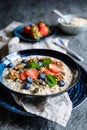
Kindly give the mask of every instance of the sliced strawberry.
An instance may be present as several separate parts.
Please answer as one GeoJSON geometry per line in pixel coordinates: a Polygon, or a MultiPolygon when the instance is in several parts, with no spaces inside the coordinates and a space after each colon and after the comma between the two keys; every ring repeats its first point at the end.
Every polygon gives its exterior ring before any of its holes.
{"type": "Polygon", "coordinates": [[[52,63],[56,64],[57,60],[55,58],[54,60],[53,58],[52,63]]]}
{"type": "Polygon", "coordinates": [[[30,26],[25,26],[24,28],[24,32],[27,34],[29,34],[29,32],[31,28],[30,26]]]}
{"type": "Polygon", "coordinates": [[[26,79],[26,77],[25,72],[20,72],[19,75],[20,80],[25,81],[26,79]]]}
{"type": "Polygon", "coordinates": [[[55,74],[56,74],[62,71],[61,67],[60,69],[56,64],[51,63],[50,65],[49,63],[49,70],[55,74]]]}
{"type": "Polygon", "coordinates": [[[26,76],[30,76],[31,78],[35,80],[36,79],[38,78],[39,73],[37,69],[33,68],[29,69],[25,71],[26,76]]]}
{"type": "Polygon", "coordinates": [[[44,72],[47,76],[49,74],[54,75],[54,73],[53,73],[46,68],[44,72]]]}

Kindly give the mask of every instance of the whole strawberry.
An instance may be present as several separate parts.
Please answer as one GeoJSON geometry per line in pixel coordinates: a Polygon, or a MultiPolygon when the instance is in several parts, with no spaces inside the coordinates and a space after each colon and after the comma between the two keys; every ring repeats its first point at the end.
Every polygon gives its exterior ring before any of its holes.
{"type": "Polygon", "coordinates": [[[30,31],[33,33],[40,31],[39,30],[37,25],[33,24],[31,27],[30,31]]]}
{"type": "Polygon", "coordinates": [[[47,36],[49,34],[49,30],[48,26],[45,26],[47,25],[43,22],[41,20],[38,24],[39,32],[40,32],[42,36],[47,36]]]}
{"type": "Polygon", "coordinates": [[[40,32],[39,31],[38,26],[34,24],[31,26],[30,32],[30,36],[35,39],[40,39],[42,37],[40,32]]]}
{"type": "Polygon", "coordinates": [[[30,33],[31,38],[37,39],[37,40],[41,38],[42,37],[40,32],[32,32],[34,33],[30,33]]]}
{"type": "Polygon", "coordinates": [[[24,26],[24,33],[28,34],[28,36],[31,28],[31,27],[27,25],[28,26],[24,26]]]}

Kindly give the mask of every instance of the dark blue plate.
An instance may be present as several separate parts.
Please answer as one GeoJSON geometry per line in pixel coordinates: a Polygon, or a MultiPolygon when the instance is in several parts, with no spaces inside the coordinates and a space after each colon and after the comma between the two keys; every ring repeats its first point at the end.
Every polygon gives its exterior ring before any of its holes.
{"type": "MultiPolygon", "coordinates": [[[[83,100],[84,102],[87,96],[87,72],[80,66],[81,71],[81,75],[79,80],[78,83],[69,90],[68,93],[73,104],[73,109],[77,107],[83,103],[83,100]]],[[[21,115],[28,116],[36,116],[30,113],[25,111],[23,108],[16,104],[12,97],[10,93],[6,91],[6,89],[1,86],[0,87],[0,105],[11,111],[15,113],[17,113],[21,115]]]]}
{"type": "Polygon", "coordinates": [[[19,26],[13,30],[13,35],[18,37],[23,40],[29,42],[36,42],[46,39],[44,38],[52,37],[55,33],[55,29],[54,31],[53,27],[49,26],[50,31],[49,35],[48,35],[44,37],[42,37],[38,40],[32,38],[28,35],[23,32],[23,29],[25,25],[21,25],[19,26]]]}

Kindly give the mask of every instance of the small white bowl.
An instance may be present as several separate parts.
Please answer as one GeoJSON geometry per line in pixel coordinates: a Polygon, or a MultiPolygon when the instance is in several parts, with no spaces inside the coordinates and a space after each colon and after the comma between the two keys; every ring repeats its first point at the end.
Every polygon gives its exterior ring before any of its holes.
{"type": "MultiPolygon", "coordinates": [[[[87,31],[87,25],[77,26],[72,26],[71,24],[67,24],[63,22],[65,21],[63,19],[59,17],[57,20],[58,22],[58,26],[59,24],[60,29],[66,33],[70,34],[74,34],[75,35],[85,31],[87,31]]],[[[70,15],[66,15],[63,17],[66,17],[69,21],[73,18],[82,18],[87,20],[87,17],[74,15],[68,14],[70,15]]]]}

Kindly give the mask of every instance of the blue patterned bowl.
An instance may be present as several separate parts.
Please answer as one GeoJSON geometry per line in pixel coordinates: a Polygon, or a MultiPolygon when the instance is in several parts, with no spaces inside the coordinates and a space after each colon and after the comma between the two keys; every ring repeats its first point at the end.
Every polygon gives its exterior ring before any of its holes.
{"type": "Polygon", "coordinates": [[[32,101],[35,100],[40,101],[45,99],[49,97],[52,97],[57,96],[67,91],[71,88],[78,82],[80,75],[81,71],[80,73],[80,69],[78,65],[73,59],[66,55],[60,52],[46,49],[32,49],[30,50],[24,50],[16,52],[14,52],[10,54],[3,58],[0,62],[0,82],[2,85],[3,88],[4,86],[7,90],[8,91],[11,93],[17,94],[19,96],[24,96],[25,98],[27,97],[31,99],[32,101]],[[73,79],[71,85],[65,90],[64,91],[53,94],[47,95],[31,95],[18,92],[11,89],[7,86],[6,85],[3,78],[3,72],[5,68],[9,63],[9,62],[13,62],[13,60],[15,60],[19,57],[24,57],[29,56],[31,55],[40,55],[53,57],[63,61],[71,70],[73,74],[73,79]]]}

